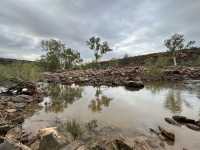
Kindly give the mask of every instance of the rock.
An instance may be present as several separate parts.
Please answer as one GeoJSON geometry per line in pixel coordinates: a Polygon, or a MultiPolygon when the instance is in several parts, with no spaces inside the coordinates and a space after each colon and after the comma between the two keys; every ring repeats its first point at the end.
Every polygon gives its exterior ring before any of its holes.
{"type": "Polygon", "coordinates": [[[19,141],[23,143],[24,145],[24,143],[28,143],[28,134],[21,128],[23,127],[16,127],[11,129],[7,132],[6,137],[6,138],[11,139],[15,141],[19,141]]]}
{"type": "Polygon", "coordinates": [[[38,140],[35,141],[35,142],[30,145],[31,150],[39,150],[40,141],[38,140]]]}
{"type": "Polygon", "coordinates": [[[7,101],[7,106],[10,108],[15,108],[15,103],[14,103],[10,101],[8,103],[7,101]]]}
{"type": "Polygon", "coordinates": [[[21,116],[17,117],[13,119],[11,119],[12,124],[19,125],[17,124],[22,124],[24,121],[24,116],[21,116]]]}
{"type": "Polygon", "coordinates": [[[14,127],[13,125],[5,124],[4,125],[0,125],[0,135],[5,135],[8,131],[14,127]]]}
{"type": "Polygon", "coordinates": [[[80,141],[76,141],[78,140],[74,141],[65,146],[62,150],[76,150],[82,147],[83,145],[84,147],[85,148],[84,144],[80,141]]]}
{"type": "Polygon", "coordinates": [[[140,88],[138,89],[143,88],[144,88],[144,85],[142,81],[126,81],[125,83],[125,87],[134,88],[140,88]]]}
{"type": "Polygon", "coordinates": [[[131,147],[123,141],[119,139],[116,139],[114,140],[108,144],[108,147],[111,149],[124,150],[133,150],[133,148],[131,147]]]}
{"type": "Polygon", "coordinates": [[[6,112],[11,113],[13,113],[17,111],[16,109],[6,109],[6,112]]]}
{"type": "Polygon", "coordinates": [[[200,126],[193,124],[186,124],[187,127],[191,129],[196,131],[200,131],[200,126]]]}
{"type": "Polygon", "coordinates": [[[12,139],[18,140],[22,133],[22,128],[18,127],[16,127],[11,129],[7,132],[6,136],[7,138],[12,139]]]}
{"type": "Polygon", "coordinates": [[[0,144],[0,150],[32,150],[30,148],[20,143],[15,143],[17,142],[12,141],[9,139],[4,139],[4,142],[0,144]]]}
{"type": "Polygon", "coordinates": [[[197,120],[195,124],[198,126],[200,126],[200,120],[198,120],[198,122],[197,120]]]}
{"type": "Polygon", "coordinates": [[[39,136],[41,140],[40,139],[39,150],[58,150],[62,148],[67,145],[67,143],[58,133],[56,129],[57,128],[46,128],[39,131],[39,136]]]}
{"type": "Polygon", "coordinates": [[[136,137],[134,141],[134,148],[132,149],[137,150],[159,150],[157,149],[161,150],[162,149],[158,143],[155,142],[157,141],[153,141],[154,145],[147,140],[149,139],[145,139],[147,138],[142,136],[140,137],[136,137]]]}
{"type": "Polygon", "coordinates": [[[173,143],[175,140],[175,135],[173,133],[169,132],[164,129],[160,127],[159,128],[160,132],[162,136],[163,136],[168,140],[172,141],[173,143]]]}
{"type": "Polygon", "coordinates": [[[16,103],[15,105],[16,109],[20,110],[21,109],[25,108],[26,104],[24,103],[16,103]]]}
{"type": "Polygon", "coordinates": [[[195,124],[195,120],[186,118],[185,116],[173,116],[172,118],[179,123],[184,123],[182,124],[187,123],[195,124]]]}
{"type": "Polygon", "coordinates": [[[178,126],[180,126],[180,124],[179,124],[174,120],[170,118],[165,118],[165,121],[170,124],[178,126]]]}
{"type": "Polygon", "coordinates": [[[11,101],[18,103],[28,103],[33,102],[33,97],[28,95],[18,95],[12,98],[14,99],[11,101]]]}
{"type": "Polygon", "coordinates": [[[92,148],[89,149],[94,150],[106,150],[106,148],[99,144],[96,144],[90,147],[92,148]]]}

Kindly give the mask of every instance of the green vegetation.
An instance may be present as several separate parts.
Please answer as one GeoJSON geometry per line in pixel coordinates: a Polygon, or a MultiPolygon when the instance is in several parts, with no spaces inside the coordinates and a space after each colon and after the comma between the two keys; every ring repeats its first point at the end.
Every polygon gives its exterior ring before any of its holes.
{"type": "Polygon", "coordinates": [[[154,66],[149,66],[151,67],[146,68],[144,72],[144,75],[150,77],[157,79],[158,78],[162,77],[163,73],[162,68],[154,66]]]}
{"type": "Polygon", "coordinates": [[[195,43],[195,41],[190,41],[185,45],[184,41],[185,43],[184,35],[180,34],[175,34],[173,35],[168,39],[164,41],[165,46],[168,48],[171,54],[173,59],[174,65],[175,66],[177,65],[176,56],[176,54],[178,50],[187,49],[193,48],[193,46],[195,43]]]}
{"type": "Polygon", "coordinates": [[[162,68],[166,66],[170,66],[171,64],[171,58],[166,56],[162,56],[164,57],[152,58],[150,58],[146,60],[144,65],[147,67],[149,67],[162,68]]]}
{"type": "Polygon", "coordinates": [[[15,64],[0,65],[0,73],[1,71],[0,77],[0,81],[11,80],[19,80],[32,81],[36,81],[40,79],[40,76],[41,68],[39,67],[34,63],[13,63],[15,64]]]}
{"type": "Polygon", "coordinates": [[[86,42],[90,49],[94,51],[95,60],[97,63],[99,59],[106,53],[110,51],[111,51],[113,50],[109,47],[108,42],[105,41],[101,43],[101,39],[98,37],[92,37],[86,42]]]}
{"type": "Polygon", "coordinates": [[[98,123],[97,122],[99,121],[95,120],[93,120],[89,121],[87,124],[86,122],[86,126],[85,124],[87,130],[90,131],[91,131],[98,127],[98,123]]]}
{"type": "Polygon", "coordinates": [[[64,128],[64,131],[70,133],[71,137],[72,135],[73,140],[78,140],[76,139],[80,138],[83,133],[83,131],[81,127],[80,123],[75,120],[71,120],[69,121],[68,121],[65,123],[64,124],[62,127],[63,128],[62,131],[64,128]]]}
{"type": "Polygon", "coordinates": [[[82,60],[79,52],[71,48],[66,48],[65,44],[61,41],[52,39],[51,40],[45,41],[43,40],[41,43],[42,49],[46,51],[47,52],[46,55],[42,56],[40,63],[43,68],[48,71],[55,71],[61,69],[68,69],[73,67],[81,62],[82,60]]]}

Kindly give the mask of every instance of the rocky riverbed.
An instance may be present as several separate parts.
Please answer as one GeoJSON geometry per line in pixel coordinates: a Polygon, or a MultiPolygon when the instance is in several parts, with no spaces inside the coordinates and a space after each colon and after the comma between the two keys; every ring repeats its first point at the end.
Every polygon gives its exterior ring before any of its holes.
{"type": "Polygon", "coordinates": [[[87,85],[98,86],[102,85],[111,86],[129,86],[129,85],[133,87],[139,88],[143,87],[142,83],[154,81],[174,81],[191,80],[195,80],[200,79],[200,68],[198,67],[171,67],[159,69],[159,72],[151,69],[140,66],[126,66],[128,67],[118,68],[99,69],[97,70],[90,69],[84,70],[73,70],[61,71],[56,73],[52,73],[48,72],[44,73],[44,80],[50,82],[62,83],[67,84],[69,85],[74,83],[80,85],[87,85]]]}

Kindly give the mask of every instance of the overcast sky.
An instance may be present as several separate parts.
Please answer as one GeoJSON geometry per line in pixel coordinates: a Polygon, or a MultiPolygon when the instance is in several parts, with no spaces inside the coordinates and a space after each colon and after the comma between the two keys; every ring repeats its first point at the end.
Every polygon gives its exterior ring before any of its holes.
{"type": "Polygon", "coordinates": [[[187,39],[199,41],[200,39],[200,0],[1,0],[0,5],[0,57],[5,57],[35,60],[43,53],[40,48],[40,41],[43,39],[55,38],[64,41],[68,47],[75,48],[81,52],[81,56],[87,60],[93,59],[92,53],[87,47],[85,41],[92,36],[99,36],[104,40],[108,41],[111,46],[114,50],[103,59],[122,57],[126,53],[132,56],[136,55],[162,51],[164,51],[163,40],[175,33],[181,33],[185,35],[187,39]]]}

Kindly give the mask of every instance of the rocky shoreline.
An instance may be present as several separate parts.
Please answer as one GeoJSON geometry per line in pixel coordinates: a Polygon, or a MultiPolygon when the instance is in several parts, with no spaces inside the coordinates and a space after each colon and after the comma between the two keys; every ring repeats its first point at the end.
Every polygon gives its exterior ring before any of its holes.
{"type": "MultiPolygon", "coordinates": [[[[22,82],[18,83],[13,83],[13,85],[9,88],[2,89],[0,93],[0,148],[1,150],[3,145],[8,145],[7,149],[27,149],[26,145],[20,144],[19,145],[19,141],[23,143],[27,143],[27,138],[26,140],[27,134],[24,132],[19,133],[15,130],[19,129],[22,129],[22,125],[24,121],[27,117],[32,115],[37,109],[38,107],[38,103],[39,103],[43,100],[42,95],[38,89],[37,89],[35,84],[30,82],[22,82]],[[16,132],[14,135],[12,132],[16,132]],[[15,138],[14,142],[12,139],[15,138]]],[[[6,150],[6,148],[2,148],[4,149],[6,150]]]]}
{"type": "Polygon", "coordinates": [[[53,73],[47,72],[43,74],[43,80],[50,82],[61,83],[69,85],[74,84],[81,85],[102,86],[102,85],[109,86],[129,86],[129,85],[136,88],[143,88],[142,84],[144,83],[156,81],[173,81],[194,80],[199,80],[200,78],[200,67],[170,67],[159,69],[159,72],[154,73],[151,69],[140,66],[126,66],[128,67],[118,68],[101,69],[95,70],[91,69],[83,70],[70,70],[62,71],[55,73],[53,73]]]}

